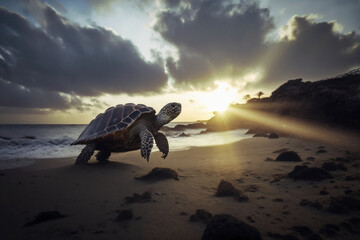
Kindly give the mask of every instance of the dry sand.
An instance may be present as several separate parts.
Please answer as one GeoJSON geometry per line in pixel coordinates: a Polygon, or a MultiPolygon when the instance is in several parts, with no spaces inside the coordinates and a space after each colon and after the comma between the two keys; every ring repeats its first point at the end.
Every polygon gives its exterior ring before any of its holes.
{"type": "MultiPolygon", "coordinates": [[[[359,212],[354,211],[348,214],[336,214],[326,211],[331,198],[344,195],[359,198],[360,192],[359,180],[351,181],[344,181],[346,176],[359,176],[359,149],[345,149],[311,141],[284,137],[279,139],[253,138],[222,146],[195,148],[185,151],[171,152],[166,160],[160,159],[160,152],[153,153],[149,163],[142,159],[138,151],[112,155],[108,164],[104,165],[97,163],[93,157],[87,166],[73,166],[75,158],[37,160],[32,166],[8,170],[0,170],[1,207],[0,228],[0,239],[201,239],[206,224],[199,222],[190,222],[189,217],[198,209],[204,209],[214,214],[227,213],[257,228],[265,239],[277,239],[269,237],[269,233],[290,234],[300,239],[308,239],[290,228],[294,226],[306,226],[326,240],[329,236],[326,232],[318,233],[325,224],[334,224],[338,226],[352,217],[360,217],[359,212]],[[335,178],[318,182],[306,181],[294,181],[288,178],[280,178],[293,170],[294,166],[305,164],[314,167],[320,167],[323,162],[336,158],[343,158],[348,171],[331,171],[335,178]],[[166,167],[176,170],[180,177],[179,182],[171,179],[157,182],[142,182],[133,178],[149,172],[153,167],[166,167]],[[217,186],[222,179],[232,182],[234,186],[248,196],[249,202],[240,202],[231,197],[215,197],[217,186]],[[273,152],[285,148],[296,151],[302,159],[301,163],[265,161],[266,157],[274,159],[280,154],[273,152]],[[67,217],[24,227],[24,225],[34,220],[37,215],[45,211],[57,211],[67,217]],[[146,191],[152,191],[152,202],[125,204],[124,199],[134,193],[142,194],[146,191]],[[135,216],[131,220],[115,221],[120,211],[131,208],[135,216]],[[302,199],[321,202],[324,210],[299,205],[302,199]],[[319,195],[324,188],[328,191],[329,195],[319,195]],[[316,153],[320,149],[324,149],[326,153],[316,153]],[[315,160],[305,160],[313,156],[315,160]]],[[[359,239],[359,236],[341,227],[331,239],[359,239]]]]}

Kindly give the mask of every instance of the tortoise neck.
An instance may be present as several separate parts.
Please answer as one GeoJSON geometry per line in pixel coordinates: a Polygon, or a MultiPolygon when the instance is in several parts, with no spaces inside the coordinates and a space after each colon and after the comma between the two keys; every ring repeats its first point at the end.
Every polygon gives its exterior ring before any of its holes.
{"type": "Polygon", "coordinates": [[[168,123],[169,123],[168,119],[167,119],[162,116],[163,115],[159,113],[156,117],[156,119],[155,123],[156,127],[160,129],[161,127],[168,123]]]}

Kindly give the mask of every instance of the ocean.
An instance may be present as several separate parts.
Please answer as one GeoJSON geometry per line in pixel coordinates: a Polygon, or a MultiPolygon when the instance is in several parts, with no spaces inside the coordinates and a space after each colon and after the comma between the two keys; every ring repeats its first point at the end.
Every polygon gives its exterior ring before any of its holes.
{"type": "MultiPolygon", "coordinates": [[[[32,159],[47,158],[52,158],[73,157],[79,154],[84,145],[78,145],[72,146],[70,145],[80,134],[87,125],[56,125],[48,124],[44,125],[40,124],[29,125],[25,125],[0,124],[0,169],[17,167],[32,164],[32,159]]],[[[189,149],[191,147],[219,145],[235,142],[253,135],[245,135],[246,129],[233,130],[229,131],[200,134],[204,129],[189,129],[179,132],[165,132],[168,138],[170,151],[177,151],[189,149]],[[183,137],[179,135],[183,133],[188,136],[183,137]]],[[[189,124],[192,122],[180,123],[170,123],[166,126],[173,128],[178,124],[189,124]]],[[[152,151],[158,151],[156,144],[152,151]]]]}

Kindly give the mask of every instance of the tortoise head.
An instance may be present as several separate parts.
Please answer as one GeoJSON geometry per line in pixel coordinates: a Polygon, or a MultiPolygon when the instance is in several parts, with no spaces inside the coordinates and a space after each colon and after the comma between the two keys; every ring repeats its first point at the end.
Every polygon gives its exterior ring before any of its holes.
{"type": "Polygon", "coordinates": [[[179,103],[173,102],[165,105],[160,111],[157,116],[157,123],[162,126],[168,123],[177,117],[181,112],[181,104],[179,103]]]}

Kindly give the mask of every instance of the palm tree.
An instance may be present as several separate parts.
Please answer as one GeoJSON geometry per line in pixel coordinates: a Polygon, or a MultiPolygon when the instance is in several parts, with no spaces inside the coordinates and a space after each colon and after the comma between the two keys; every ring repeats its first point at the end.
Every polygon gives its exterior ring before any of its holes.
{"type": "Polygon", "coordinates": [[[260,99],[262,95],[263,95],[265,94],[261,91],[260,91],[255,95],[257,95],[259,99],[260,99]]]}
{"type": "Polygon", "coordinates": [[[251,98],[252,97],[248,94],[243,97],[243,98],[247,103],[251,98]]]}

